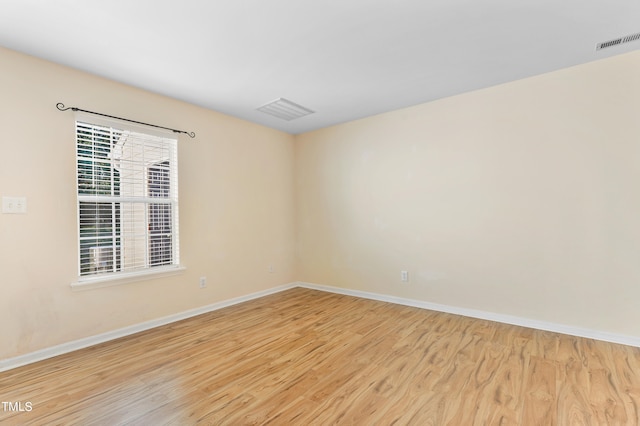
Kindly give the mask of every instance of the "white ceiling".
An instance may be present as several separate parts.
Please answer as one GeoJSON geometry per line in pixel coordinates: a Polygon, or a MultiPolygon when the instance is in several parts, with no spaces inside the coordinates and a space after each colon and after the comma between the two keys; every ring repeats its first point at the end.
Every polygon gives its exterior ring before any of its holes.
{"type": "Polygon", "coordinates": [[[235,0],[0,0],[0,45],[52,61],[295,134],[611,56],[640,48],[640,40],[596,52],[596,43],[640,32],[640,0],[235,0]],[[317,112],[289,122],[261,113],[255,109],[281,96],[317,112]]]}

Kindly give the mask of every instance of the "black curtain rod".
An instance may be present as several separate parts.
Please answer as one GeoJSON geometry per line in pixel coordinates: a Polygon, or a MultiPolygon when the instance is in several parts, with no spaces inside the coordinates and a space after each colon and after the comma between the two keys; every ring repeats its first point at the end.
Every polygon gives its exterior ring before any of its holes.
{"type": "Polygon", "coordinates": [[[91,111],[85,110],[75,107],[67,107],[62,103],[57,103],[56,108],[61,111],[66,111],[70,109],[75,112],[78,111],[96,115],[111,118],[153,127],[171,131],[175,133],[185,134],[192,138],[195,138],[195,132],[188,132],[156,125],[137,121],[119,117],[109,115],[91,111]]]}

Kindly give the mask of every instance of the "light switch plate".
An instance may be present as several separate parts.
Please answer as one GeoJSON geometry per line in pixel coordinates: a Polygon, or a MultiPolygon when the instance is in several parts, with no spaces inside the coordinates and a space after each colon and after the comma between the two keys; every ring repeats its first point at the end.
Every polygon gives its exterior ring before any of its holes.
{"type": "Polygon", "coordinates": [[[27,201],[25,197],[8,197],[2,196],[2,214],[26,214],[27,210],[27,201]]]}

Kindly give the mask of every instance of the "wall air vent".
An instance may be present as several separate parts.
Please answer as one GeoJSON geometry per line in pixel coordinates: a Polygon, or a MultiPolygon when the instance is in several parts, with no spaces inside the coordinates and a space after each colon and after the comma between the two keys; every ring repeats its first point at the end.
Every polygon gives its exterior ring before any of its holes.
{"type": "Polygon", "coordinates": [[[257,110],[281,119],[289,121],[314,113],[314,111],[283,98],[279,98],[260,107],[257,110]]]}
{"type": "Polygon", "coordinates": [[[598,43],[596,46],[596,50],[599,50],[618,45],[638,40],[640,39],[640,33],[637,33],[623,37],[622,37],[604,42],[598,43]]]}

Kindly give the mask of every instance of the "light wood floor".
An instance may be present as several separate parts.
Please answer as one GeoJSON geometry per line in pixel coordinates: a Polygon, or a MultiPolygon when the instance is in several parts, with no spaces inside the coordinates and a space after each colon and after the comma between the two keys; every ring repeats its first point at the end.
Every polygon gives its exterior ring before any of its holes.
{"type": "Polygon", "coordinates": [[[640,423],[640,349],[384,303],[304,289],[295,289],[127,337],[0,374],[0,401],[31,401],[33,411],[20,413],[4,412],[0,404],[0,424],[30,424],[239,425],[250,424],[317,425],[333,424],[356,425],[635,425],[640,423]]]}

